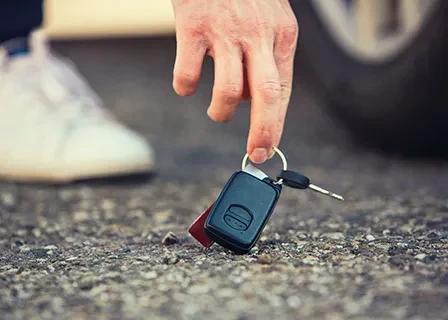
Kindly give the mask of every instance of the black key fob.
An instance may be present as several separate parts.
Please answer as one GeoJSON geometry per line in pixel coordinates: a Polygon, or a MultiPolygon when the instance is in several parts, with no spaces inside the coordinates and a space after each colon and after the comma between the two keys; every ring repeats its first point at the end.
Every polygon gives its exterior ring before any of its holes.
{"type": "MultiPolygon", "coordinates": [[[[249,252],[258,240],[264,228],[272,214],[281,192],[282,187],[273,180],[266,176],[262,176],[252,173],[247,169],[234,173],[228,181],[214,205],[205,223],[204,229],[207,236],[215,242],[228,249],[238,254],[244,254],[249,252]]],[[[262,171],[252,167],[260,173],[262,171]]]]}

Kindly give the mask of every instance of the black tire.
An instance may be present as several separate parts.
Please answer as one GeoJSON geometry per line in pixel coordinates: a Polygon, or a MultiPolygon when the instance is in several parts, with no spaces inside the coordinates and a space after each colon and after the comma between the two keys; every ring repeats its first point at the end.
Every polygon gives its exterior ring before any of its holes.
{"type": "Polygon", "coordinates": [[[395,153],[407,156],[448,156],[448,84],[444,82],[448,76],[448,1],[441,0],[428,21],[421,29],[408,47],[388,61],[380,64],[370,64],[356,60],[345,53],[333,39],[320,19],[310,0],[292,0],[291,3],[298,19],[300,30],[299,49],[311,66],[318,84],[324,95],[325,102],[332,114],[348,128],[356,140],[369,147],[382,151],[395,153]]]}

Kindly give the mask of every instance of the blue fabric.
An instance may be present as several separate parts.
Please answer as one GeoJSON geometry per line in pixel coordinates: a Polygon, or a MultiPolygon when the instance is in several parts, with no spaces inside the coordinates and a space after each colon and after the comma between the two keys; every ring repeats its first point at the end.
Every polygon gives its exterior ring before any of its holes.
{"type": "MultiPolygon", "coordinates": [[[[42,24],[43,18],[43,0],[0,0],[0,43],[16,38],[27,37],[33,29],[39,28],[42,24]]],[[[26,52],[26,50],[19,51],[16,53],[21,53],[26,52]]]]}

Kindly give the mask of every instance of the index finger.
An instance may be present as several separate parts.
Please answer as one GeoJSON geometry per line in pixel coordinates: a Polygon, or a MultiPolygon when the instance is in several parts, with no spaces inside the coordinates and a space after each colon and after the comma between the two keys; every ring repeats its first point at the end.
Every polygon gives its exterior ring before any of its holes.
{"type": "Polygon", "coordinates": [[[279,74],[274,56],[273,50],[266,47],[264,48],[258,48],[245,53],[247,63],[248,79],[250,91],[252,96],[251,105],[250,128],[247,147],[247,152],[251,160],[255,163],[262,163],[272,156],[274,152],[273,147],[275,143],[278,121],[279,108],[281,100],[281,87],[279,74]]]}

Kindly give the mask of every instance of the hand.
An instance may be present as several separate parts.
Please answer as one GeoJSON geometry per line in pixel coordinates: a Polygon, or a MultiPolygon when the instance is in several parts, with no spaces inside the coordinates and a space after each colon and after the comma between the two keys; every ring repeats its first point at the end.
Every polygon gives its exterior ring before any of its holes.
{"type": "Polygon", "coordinates": [[[281,137],[292,88],[293,67],[298,35],[297,21],[288,0],[172,0],[176,22],[177,44],[177,54],[174,70],[173,87],[178,95],[187,96],[195,93],[201,72],[203,60],[206,54],[212,57],[215,63],[215,79],[212,100],[207,112],[211,119],[222,122],[231,120],[240,101],[244,99],[251,99],[251,115],[247,151],[252,162],[262,163],[274,155],[272,147],[279,144],[281,137]]]}

